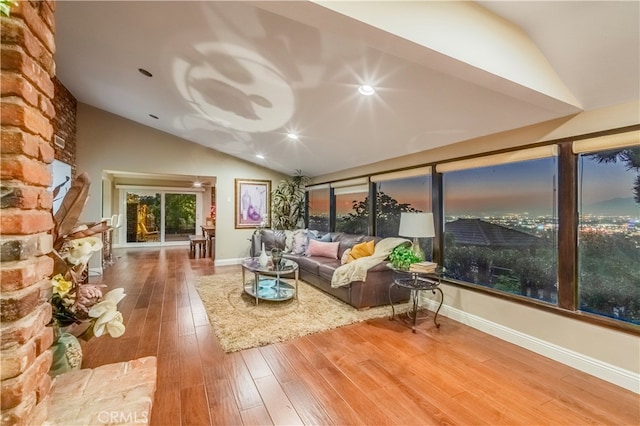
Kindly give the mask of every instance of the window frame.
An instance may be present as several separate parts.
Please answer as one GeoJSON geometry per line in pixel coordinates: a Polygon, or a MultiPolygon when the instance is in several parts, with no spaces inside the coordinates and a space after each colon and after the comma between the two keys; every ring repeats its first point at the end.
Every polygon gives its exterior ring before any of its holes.
{"type": "MultiPolygon", "coordinates": [[[[449,279],[443,279],[444,283],[562,316],[627,333],[640,336],[640,326],[628,322],[578,310],[578,236],[579,228],[578,205],[578,154],[574,153],[572,147],[574,142],[601,137],[632,132],[640,130],[640,124],[541,142],[458,157],[422,163],[400,169],[384,170],[364,176],[357,176],[358,179],[369,179],[378,175],[422,167],[431,167],[431,183],[432,211],[434,215],[435,233],[433,240],[433,260],[442,265],[444,253],[444,223],[443,174],[437,170],[437,165],[456,161],[469,160],[504,153],[515,153],[523,150],[554,145],[558,146],[557,162],[558,166],[557,198],[558,218],[557,242],[558,258],[557,270],[558,282],[558,300],[556,306],[544,301],[515,294],[507,293],[476,284],[449,279]]],[[[335,233],[335,202],[330,207],[330,230],[335,233]]],[[[375,186],[372,181],[369,186],[369,197],[375,197],[375,186]]],[[[370,221],[375,219],[375,204],[370,211],[370,221]]],[[[330,191],[330,202],[335,200],[333,187],[330,191]]],[[[376,230],[370,226],[370,234],[376,230]]],[[[336,182],[318,182],[331,184],[336,182]]]]}

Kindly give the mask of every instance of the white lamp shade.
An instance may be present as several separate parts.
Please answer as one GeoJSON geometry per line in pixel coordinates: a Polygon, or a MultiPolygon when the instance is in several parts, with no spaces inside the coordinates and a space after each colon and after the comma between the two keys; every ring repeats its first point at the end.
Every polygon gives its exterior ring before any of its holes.
{"type": "Polygon", "coordinates": [[[434,237],[435,233],[433,215],[432,213],[418,213],[402,212],[400,218],[399,235],[402,236],[418,238],[434,237]]]}

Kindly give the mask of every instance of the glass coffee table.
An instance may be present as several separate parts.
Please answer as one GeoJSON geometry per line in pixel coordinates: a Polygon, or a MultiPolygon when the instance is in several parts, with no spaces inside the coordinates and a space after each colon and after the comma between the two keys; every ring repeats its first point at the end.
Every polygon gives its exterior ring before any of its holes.
{"type": "Polygon", "coordinates": [[[297,299],[298,289],[298,280],[299,276],[298,265],[295,261],[288,259],[282,259],[277,269],[271,261],[265,266],[261,266],[257,257],[255,258],[247,258],[241,261],[242,271],[242,280],[244,291],[254,297],[257,305],[259,300],[278,301],[285,301],[293,298],[297,299]],[[284,280],[281,275],[288,275],[293,273],[295,280],[295,286],[284,280]],[[246,275],[247,271],[253,275],[252,279],[247,280],[246,275]]]}

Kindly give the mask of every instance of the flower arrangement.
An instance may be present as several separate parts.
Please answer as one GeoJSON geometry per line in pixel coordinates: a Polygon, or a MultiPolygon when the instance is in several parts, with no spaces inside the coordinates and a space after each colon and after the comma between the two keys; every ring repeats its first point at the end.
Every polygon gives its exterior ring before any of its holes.
{"type": "Polygon", "coordinates": [[[52,277],[52,292],[51,303],[53,307],[53,321],[55,326],[86,340],[94,336],[99,337],[106,331],[111,337],[120,337],[125,331],[122,314],[117,311],[117,305],[125,296],[123,288],[115,289],[103,295],[102,290],[106,285],[84,284],[78,282],[78,277],[82,276],[91,255],[102,249],[102,243],[99,238],[90,236],[72,240],[63,248],[61,256],[67,263],[68,269],[66,274],[58,273],[52,277]]]}
{"type": "Polygon", "coordinates": [[[104,284],[88,284],[84,279],[90,257],[103,248],[102,240],[98,235],[109,230],[110,226],[103,223],[77,226],[77,222],[88,195],[89,182],[88,175],[84,173],[76,178],[54,217],[54,239],[53,250],[50,254],[54,261],[54,271],[51,280],[51,302],[53,313],[50,325],[54,327],[55,339],[53,347],[54,361],[50,374],[54,375],[80,367],[81,357],[81,348],[77,339],[87,340],[107,334],[114,338],[122,336],[125,331],[123,317],[116,307],[126,295],[121,287],[103,294],[104,284]]]}

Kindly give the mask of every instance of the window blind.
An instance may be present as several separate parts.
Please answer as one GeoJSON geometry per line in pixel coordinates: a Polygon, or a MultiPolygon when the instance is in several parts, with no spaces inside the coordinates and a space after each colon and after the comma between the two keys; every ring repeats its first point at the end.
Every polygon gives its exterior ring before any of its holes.
{"type": "Polygon", "coordinates": [[[557,145],[544,146],[503,153],[468,159],[439,164],[436,167],[437,172],[442,173],[475,168],[486,167],[537,159],[546,158],[558,155],[558,149],[557,145]]]}
{"type": "Polygon", "coordinates": [[[572,149],[575,154],[577,154],[589,152],[623,148],[637,145],[640,146],[640,130],[636,131],[622,133],[609,135],[593,138],[576,141],[573,142],[572,149]]]}
{"type": "Polygon", "coordinates": [[[415,177],[419,176],[430,175],[432,171],[430,166],[425,166],[427,167],[422,167],[393,172],[385,173],[372,176],[371,179],[372,182],[377,182],[415,177]]]}

